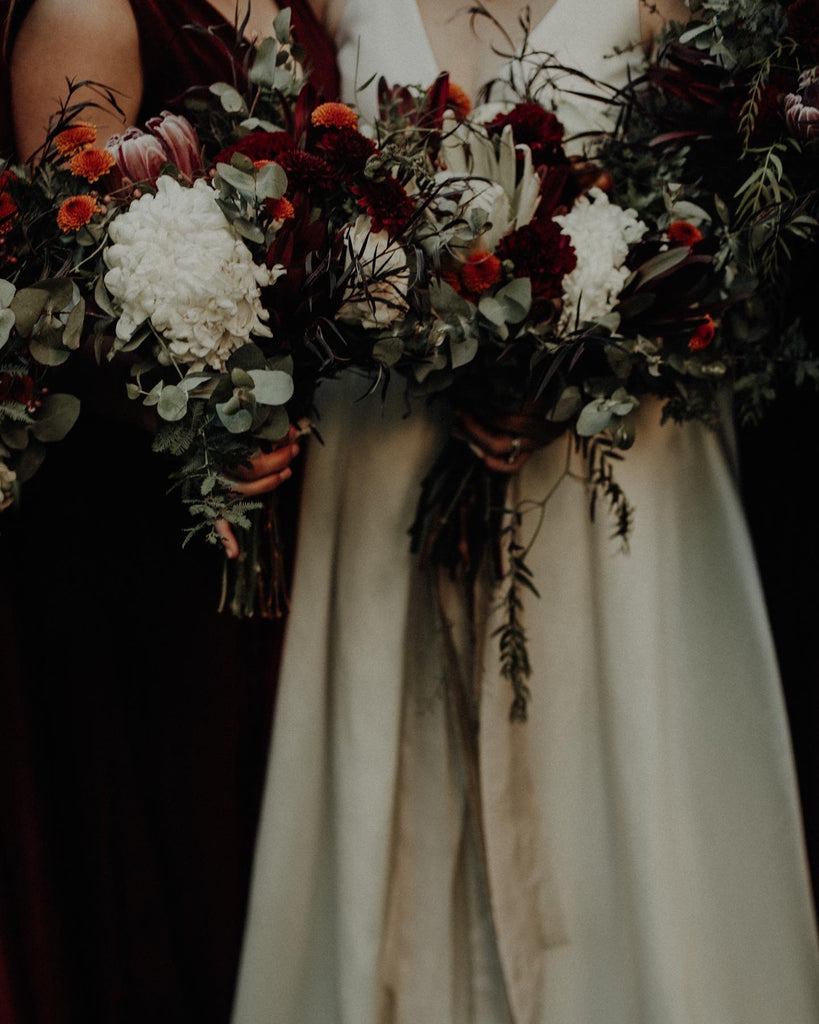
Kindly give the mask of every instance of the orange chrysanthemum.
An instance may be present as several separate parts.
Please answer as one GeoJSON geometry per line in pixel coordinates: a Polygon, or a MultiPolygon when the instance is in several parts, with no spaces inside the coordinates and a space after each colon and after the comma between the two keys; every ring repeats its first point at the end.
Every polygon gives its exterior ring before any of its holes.
{"type": "Polygon", "coordinates": [[[347,105],[336,102],[327,102],[318,106],[311,115],[311,123],[317,127],[350,128],[357,129],[358,121],[357,114],[347,105]]]}
{"type": "Polygon", "coordinates": [[[95,146],[78,151],[72,158],[69,165],[72,173],[76,176],[81,177],[90,182],[94,182],[109,172],[115,165],[115,158],[109,151],[95,146]]]}
{"type": "Polygon", "coordinates": [[[691,246],[702,240],[703,236],[699,229],[693,224],[687,221],[672,221],[667,230],[667,236],[671,242],[682,245],[691,246]]]}
{"type": "Polygon", "coordinates": [[[713,341],[716,331],[715,323],[712,317],[707,315],[704,322],[697,327],[689,341],[688,346],[690,351],[699,351],[708,347],[713,341]]]}
{"type": "Polygon", "coordinates": [[[98,212],[99,208],[95,199],[88,195],[80,195],[71,197],[63,202],[57,214],[57,224],[65,234],[74,232],[90,222],[94,214],[98,212]]]}
{"type": "Polygon", "coordinates": [[[80,121],[56,135],[54,142],[59,154],[64,157],[93,144],[97,138],[97,131],[94,125],[80,121]]]}
{"type": "Polygon", "coordinates": [[[463,88],[456,84],[450,81],[447,105],[454,113],[459,120],[465,120],[469,115],[472,109],[472,104],[469,96],[463,88]]]}
{"type": "Polygon", "coordinates": [[[460,275],[464,286],[468,292],[477,295],[482,293],[500,280],[501,276],[501,260],[493,254],[477,252],[470,255],[467,263],[461,268],[460,275]]]}
{"type": "Polygon", "coordinates": [[[269,200],[266,204],[266,211],[274,220],[283,220],[293,218],[295,214],[295,210],[293,205],[287,198],[283,197],[277,200],[269,200]]]}

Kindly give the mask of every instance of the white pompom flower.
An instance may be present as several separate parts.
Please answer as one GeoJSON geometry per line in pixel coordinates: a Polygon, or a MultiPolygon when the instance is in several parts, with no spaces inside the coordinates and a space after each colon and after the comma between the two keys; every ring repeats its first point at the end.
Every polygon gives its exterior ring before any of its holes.
{"type": "Polygon", "coordinates": [[[15,472],[0,458],[0,511],[2,511],[12,504],[14,497],[14,486],[17,478],[15,472]]]}
{"type": "Polygon", "coordinates": [[[563,279],[563,310],[561,325],[573,325],[579,313],[581,321],[589,321],[607,314],[615,304],[629,273],[625,263],[630,246],[640,240],[648,229],[633,209],[624,209],[610,202],[606,194],[594,187],[584,196],[578,198],[568,213],[554,217],[564,233],[569,236],[577,257],[577,264],[574,270],[563,279]]]}
{"type": "Polygon", "coordinates": [[[166,175],[158,178],[156,195],[147,192],[111,223],[109,230],[110,243],[104,254],[107,270],[104,280],[119,315],[116,327],[117,339],[126,343],[147,319],[166,343],[168,352],[160,346],[156,356],[165,365],[174,359],[196,371],[207,367],[222,371],[230,354],[250,340],[251,335],[270,337],[271,332],[264,322],[269,316],[261,305],[260,288],[274,282],[283,271],[281,267],[269,268],[255,264],[249,250],[217,206],[215,190],[203,179],[188,188],[166,175]]]}

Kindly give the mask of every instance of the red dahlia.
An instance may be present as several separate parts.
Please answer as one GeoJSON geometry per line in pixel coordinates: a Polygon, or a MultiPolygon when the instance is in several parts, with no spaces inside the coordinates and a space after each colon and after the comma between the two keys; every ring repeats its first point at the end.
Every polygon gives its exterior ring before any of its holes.
{"type": "Polygon", "coordinates": [[[394,177],[388,176],[378,182],[365,180],[355,185],[352,189],[360,209],[371,217],[373,224],[373,230],[377,232],[385,230],[390,236],[394,236],[404,229],[415,214],[415,207],[402,185],[394,177]]]}
{"type": "Polygon", "coordinates": [[[215,163],[224,163],[229,164],[233,155],[239,153],[244,155],[254,162],[262,160],[277,161],[281,153],[295,148],[295,142],[287,132],[252,132],[234,144],[221,151],[215,159],[215,163]]]}
{"type": "Polygon", "coordinates": [[[819,0],[796,0],[787,7],[788,30],[790,34],[804,49],[812,61],[819,62],[819,0]]]}
{"type": "Polygon", "coordinates": [[[506,125],[511,125],[515,143],[528,145],[531,149],[534,165],[563,163],[567,160],[562,147],[564,129],[556,116],[535,103],[526,102],[518,104],[508,113],[497,115],[486,127],[492,135],[500,135],[506,125]]]}
{"type": "Polygon", "coordinates": [[[540,218],[504,237],[498,246],[497,255],[513,262],[516,277],[530,277],[533,297],[541,300],[559,297],[562,291],[561,286],[562,278],[575,268],[577,261],[575,252],[568,237],[562,233],[559,225],[551,220],[540,218]]]}
{"type": "Polygon", "coordinates": [[[376,144],[371,140],[366,138],[353,128],[343,127],[339,128],[329,128],[325,130],[317,146],[327,161],[335,167],[344,168],[350,171],[358,171],[362,170],[367,160],[376,150],[376,144]]]}
{"type": "Polygon", "coordinates": [[[296,191],[311,191],[328,189],[334,184],[334,170],[328,162],[321,157],[305,151],[296,149],[290,149],[280,154],[277,162],[284,168],[288,178],[288,193],[292,195],[296,191]]]}

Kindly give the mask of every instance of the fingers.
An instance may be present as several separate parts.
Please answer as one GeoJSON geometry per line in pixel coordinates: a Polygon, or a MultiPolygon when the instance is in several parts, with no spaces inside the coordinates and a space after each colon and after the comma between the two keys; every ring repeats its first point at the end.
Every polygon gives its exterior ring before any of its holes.
{"type": "Polygon", "coordinates": [[[226,557],[232,560],[238,557],[239,553],[239,546],[235,536],[231,527],[224,519],[218,519],[215,524],[215,530],[219,537],[223,545],[226,557]]]}
{"type": "Polygon", "coordinates": [[[494,431],[485,427],[467,412],[459,411],[458,417],[465,438],[474,454],[484,462],[488,468],[498,473],[511,474],[517,472],[529,458],[536,445],[531,439],[513,434],[494,431]]]}
{"type": "Polygon", "coordinates": [[[302,433],[292,425],[285,438],[274,450],[268,453],[260,453],[252,457],[250,466],[238,466],[223,478],[233,490],[245,496],[255,496],[273,491],[292,476],[291,464],[301,451],[296,439],[302,433]]]}
{"type": "Polygon", "coordinates": [[[288,465],[285,469],[246,481],[242,481],[231,479],[227,481],[233,490],[245,496],[255,496],[271,492],[277,488],[292,476],[292,471],[288,465]]]}
{"type": "Polygon", "coordinates": [[[280,473],[289,466],[300,451],[299,444],[288,444],[269,453],[262,453],[253,457],[251,466],[237,466],[231,473],[231,477],[241,481],[254,481],[260,478],[280,473]]]}

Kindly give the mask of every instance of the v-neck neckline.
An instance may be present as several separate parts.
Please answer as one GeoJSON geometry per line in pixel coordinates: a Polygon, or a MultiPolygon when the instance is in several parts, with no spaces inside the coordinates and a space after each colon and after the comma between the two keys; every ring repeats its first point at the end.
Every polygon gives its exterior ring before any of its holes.
{"type": "MultiPolygon", "coordinates": [[[[234,31],[236,27],[235,23],[229,20],[227,16],[209,2],[209,0],[194,0],[201,8],[204,16],[206,11],[207,17],[217,19],[223,25],[234,31]]],[[[255,49],[260,39],[255,37],[250,38],[243,34],[243,41],[255,49]]],[[[280,10],[293,5],[285,0],[277,0],[280,10]]],[[[554,6],[562,0],[555,0],[554,6]]]]}
{"type": "MultiPolygon", "coordinates": [[[[417,0],[406,0],[407,4],[412,8],[420,34],[425,46],[431,67],[435,69],[437,75],[447,69],[441,67],[435,53],[429,33],[417,0]]],[[[557,9],[569,0],[555,0],[535,25],[530,28],[529,35],[530,39],[538,34],[557,9]]],[[[487,81],[499,77],[508,62],[508,60],[492,69],[486,77],[487,81]]]]}

